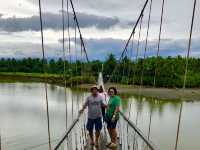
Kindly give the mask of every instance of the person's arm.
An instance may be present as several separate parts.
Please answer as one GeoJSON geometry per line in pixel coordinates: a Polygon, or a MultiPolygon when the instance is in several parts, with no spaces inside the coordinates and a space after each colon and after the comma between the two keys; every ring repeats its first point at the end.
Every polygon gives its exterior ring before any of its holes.
{"type": "Polygon", "coordinates": [[[117,98],[116,107],[112,117],[112,121],[115,121],[116,119],[117,112],[118,114],[120,111],[120,100],[121,102],[120,97],[118,100],[117,98]]]}
{"type": "Polygon", "coordinates": [[[88,105],[88,98],[87,98],[81,109],[80,108],[79,113],[83,113],[83,112],[88,105]]]}
{"type": "Polygon", "coordinates": [[[102,95],[101,98],[101,106],[105,108],[107,108],[107,106],[104,102],[102,95]]]}
{"type": "Polygon", "coordinates": [[[119,111],[120,113],[120,107],[118,106],[117,105],[113,114],[112,118],[113,122],[116,118],[116,115],[119,111]]]}

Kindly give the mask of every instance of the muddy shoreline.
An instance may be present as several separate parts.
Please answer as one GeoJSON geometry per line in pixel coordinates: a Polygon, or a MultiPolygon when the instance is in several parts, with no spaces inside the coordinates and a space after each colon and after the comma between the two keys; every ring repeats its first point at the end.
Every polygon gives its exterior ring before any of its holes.
{"type": "MultiPolygon", "coordinates": [[[[128,85],[114,84],[105,84],[105,88],[107,89],[112,86],[116,87],[119,93],[120,94],[140,96],[150,97],[155,98],[161,100],[174,100],[193,101],[200,101],[200,88],[190,88],[183,90],[184,89],[172,88],[161,88],[144,87],[140,88],[139,86],[128,85]]],[[[64,84],[63,80],[64,79],[51,77],[47,78],[37,77],[33,77],[27,76],[29,77],[15,76],[2,76],[1,74],[0,79],[0,83],[2,82],[6,83],[17,82],[45,82],[45,80],[48,84],[52,84],[60,86],[64,86],[64,84]]],[[[82,84],[77,86],[79,86],[78,90],[79,89],[86,90],[89,90],[92,85],[93,84],[82,84]]],[[[75,85],[73,88],[74,89],[76,89],[75,85]]]]}
{"type": "MultiPolygon", "coordinates": [[[[192,101],[200,101],[200,89],[198,88],[193,88],[182,90],[184,89],[172,88],[158,88],[146,87],[142,87],[130,85],[109,84],[108,84],[105,84],[105,88],[107,89],[112,86],[116,87],[120,95],[121,94],[127,94],[139,96],[151,97],[162,100],[175,100],[192,101]]],[[[88,89],[92,86],[89,84],[83,84],[85,85],[81,85],[81,88],[90,90],[88,89]]]]}

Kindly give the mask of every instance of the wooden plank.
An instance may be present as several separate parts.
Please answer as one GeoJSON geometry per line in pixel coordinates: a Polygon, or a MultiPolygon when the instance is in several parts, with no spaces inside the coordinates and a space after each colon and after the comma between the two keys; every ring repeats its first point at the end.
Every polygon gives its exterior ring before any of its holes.
{"type": "MultiPolygon", "coordinates": [[[[106,131],[102,131],[101,134],[99,141],[99,147],[97,148],[94,146],[92,146],[91,147],[90,142],[88,138],[87,141],[86,150],[110,150],[112,149],[107,148],[106,145],[108,141],[108,136],[109,136],[107,132],[108,131],[104,132],[106,131]]],[[[118,141],[117,146],[118,144],[117,148],[113,149],[112,150],[121,150],[121,147],[119,143],[119,138],[118,141]]],[[[104,129],[102,130],[107,130],[105,129],[104,129]]]]}

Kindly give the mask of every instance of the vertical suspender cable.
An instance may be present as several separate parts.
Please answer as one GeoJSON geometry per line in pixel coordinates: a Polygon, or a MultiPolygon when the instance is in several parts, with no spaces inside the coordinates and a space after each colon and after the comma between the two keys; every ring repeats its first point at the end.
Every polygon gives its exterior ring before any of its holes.
{"type": "MultiPolygon", "coordinates": [[[[69,0],[67,0],[67,23],[68,37],[68,47],[69,59],[70,67],[71,65],[72,64],[71,59],[71,44],[70,29],[70,20],[69,16],[70,18],[69,13],[69,0]]],[[[72,77],[72,75],[71,71],[72,67],[71,66],[70,68],[70,77],[72,77]]],[[[70,83],[71,88],[72,87],[72,83],[70,83]]]]}
{"type": "Polygon", "coordinates": [[[191,46],[192,35],[193,31],[194,22],[196,7],[196,2],[198,1],[194,0],[193,12],[192,17],[191,25],[190,34],[188,46],[188,48],[186,60],[185,73],[184,78],[183,89],[185,89],[186,85],[187,76],[188,68],[188,60],[190,56],[191,46]]]}
{"type": "Polygon", "coordinates": [[[132,58],[134,55],[134,35],[136,34],[133,34],[131,42],[130,55],[130,62],[129,66],[128,79],[128,83],[132,83],[129,81],[131,81],[130,77],[131,75],[131,71],[132,65],[131,67],[132,62],[132,58]]]}
{"type": "MultiPolygon", "coordinates": [[[[194,22],[195,15],[196,9],[196,2],[198,1],[194,0],[194,4],[193,9],[192,18],[190,31],[189,40],[187,53],[186,60],[185,72],[184,77],[183,88],[183,92],[184,92],[186,85],[187,78],[188,66],[188,60],[190,56],[191,46],[192,37],[194,22]]],[[[177,150],[178,146],[179,136],[181,121],[182,114],[183,104],[183,103],[181,103],[179,117],[178,122],[177,133],[176,137],[175,150],[177,150]]]]}
{"type": "MultiPolygon", "coordinates": [[[[41,0],[39,0],[39,10],[40,20],[41,36],[42,52],[42,56],[43,56],[42,60],[43,64],[43,71],[45,75],[46,72],[45,59],[44,44],[43,29],[42,15],[41,4],[41,0]]],[[[46,106],[47,121],[48,129],[48,138],[49,150],[51,150],[51,141],[50,126],[49,111],[48,98],[47,85],[46,78],[45,76],[45,81],[44,86],[45,90],[46,106]]]]}
{"type": "MultiPolygon", "coordinates": [[[[75,36],[74,40],[75,48],[75,55],[76,59],[75,57],[76,62],[75,63],[75,67],[76,71],[74,72],[76,72],[76,76],[78,76],[78,69],[77,62],[78,58],[77,54],[78,56],[77,51],[77,28],[75,23],[75,34],[74,32],[75,36]]],[[[78,79],[76,82],[76,88],[78,88],[78,79]]]]}
{"type": "MultiPolygon", "coordinates": [[[[145,15],[142,14],[140,22],[139,33],[139,35],[137,45],[136,59],[135,61],[136,63],[137,64],[138,57],[140,44],[141,32],[142,28],[143,16],[145,15]]],[[[136,65],[135,65],[134,69],[133,82],[133,86],[134,84],[135,73],[137,68],[136,69],[137,65],[136,65]]],[[[128,122],[127,124],[127,133],[128,131],[128,122]]],[[[129,147],[128,140],[127,142],[127,143],[129,147]]],[[[129,115],[130,113],[130,108],[129,110],[129,115]]],[[[135,34],[131,35],[134,36],[134,35],[135,34]]]]}
{"type": "MultiPolygon", "coordinates": [[[[68,47],[69,59],[69,63],[71,67],[70,68],[70,73],[69,71],[71,81],[70,84],[71,88],[72,86],[72,68],[71,53],[71,43],[70,28],[70,23],[69,8],[69,0],[67,0],[67,23],[68,37],[68,47]]],[[[71,108],[72,108],[71,111],[71,116],[72,114],[71,121],[73,122],[74,113],[73,110],[73,95],[71,95],[71,103],[72,101],[71,105],[72,103],[71,108]]],[[[71,134],[71,143],[73,140],[73,134],[71,134]]]]}
{"type": "MultiPolygon", "coordinates": [[[[64,66],[63,71],[63,76],[65,80],[66,71],[65,56],[65,26],[64,11],[64,0],[62,0],[62,43],[63,57],[63,68],[64,66]]],[[[66,86],[66,81],[65,84],[66,86]]]]}
{"type": "Polygon", "coordinates": [[[145,49],[143,58],[142,67],[141,77],[140,84],[140,89],[143,84],[144,67],[145,63],[147,49],[148,45],[148,42],[149,32],[151,19],[152,5],[153,0],[150,0],[150,7],[149,12],[148,23],[146,36],[145,43],[145,49]]]}
{"type": "Polygon", "coordinates": [[[0,136],[0,150],[1,150],[1,144],[2,146],[1,137],[1,133],[0,136]]]}
{"type": "Polygon", "coordinates": [[[137,66],[138,62],[138,58],[140,45],[141,34],[143,19],[143,13],[140,21],[139,34],[137,45],[136,56],[135,64],[133,78],[133,86],[135,83],[135,78],[136,74],[135,76],[137,69],[138,64],[137,66]]]}
{"type": "MultiPolygon", "coordinates": [[[[129,127],[128,126],[129,126],[127,121],[127,141],[128,150],[130,149],[129,136],[129,127]]],[[[131,111],[130,111],[132,107],[132,103],[131,102],[129,106],[128,119],[130,119],[131,115],[131,111]]]]}
{"type": "MultiPolygon", "coordinates": [[[[64,93],[65,99],[64,97],[65,103],[65,108],[66,106],[65,110],[65,114],[66,124],[65,126],[67,131],[68,127],[68,112],[67,99],[66,86],[67,88],[66,75],[66,60],[65,45],[65,17],[64,4],[64,0],[62,0],[62,31],[63,29],[62,34],[62,45],[63,61],[63,71],[64,87],[64,93]]],[[[66,142],[67,150],[69,146],[68,145],[68,141],[66,141],[67,143],[66,142]]]]}
{"type": "MultiPolygon", "coordinates": [[[[85,47],[84,41],[82,36],[82,33],[81,33],[80,27],[79,27],[79,23],[76,14],[72,0],[69,0],[71,4],[72,10],[74,15],[74,18],[80,35],[80,39],[82,44],[83,50],[85,54],[87,62],[89,62],[89,59],[88,56],[86,49],[85,47]]],[[[68,1],[68,0],[67,0],[68,1]]]]}
{"type": "Polygon", "coordinates": [[[68,111],[67,106],[67,100],[66,96],[67,98],[66,89],[66,61],[65,46],[65,21],[64,17],[65,19],[64,14],[64,0],[62,0],[62,28],[63,26],[62,31],[63,29],[62,36],[63,36],[62,39],[62,43],[63,57],[63,68],[64,66],[63,71],[64,86],[64,92],[66,109],[66,130],[68,126],[68,114],[67,109],[68,111]]]}
{"type": "Polygon", "coordinates": [[[160,50],[160,46],[161,36],[162,31],[163,19],[164,10],[165,0],[163,0],[162,3],[162,8],[161,15],[160,24],[159,35],[158,44],[156,56],[156,62],[154,76],[153,85],[155,88],[156,84],[156,79],[157,73],[158,69],[157,71],[158,62],[158,58],[160,50]]]}
{"type": "Polygon", "coordinates": [[[112,72],[112,73],[109,78],[107,82],[111,82],[110,81],[116,71],[117,68],[119,64],[124,56],[125,51],[126,51],[129,44],[129,42],[130,42],[132,37],[135,32],[136,29],[138,25],[140,20],[141,20],[141,16],[142,17],[144,12],[149,0],[146,0],[144,5],[136,22],[134,26],[130,36],[129,35],[128,41],[127,41],[123,50],[119,59],[119,62],[115,67],[112,72]]]}
{"type": "MultiPolygon", "coordinates": [[[[148,20],[147,30],[146,34],[145,45],[144,58],[143,56],[142,69],[141,75],[140,86],[140,92],[143,85],[144,68],[145,63],[146,55],[148,44],[149,30],[150,29],[151,17],[152,8],[153,0],[151,0],[150,3],[149,13],[148,20]]],[[[151,126],[152,118],[152,110],[150,110],[149,127],[148,125],[148,140],[150,137],[151,126]]]]}
{"type": "MultiPolygon", "coordinates": [[[[76,45],[76,24],[74,20],[74,48],[75,56],[74,60],[75,64],[75,76],[77,76],[77,60],[76,45]]],[[[75,140],[76,150],[78,150],[79,146],[78,148],[78,132],[79,134],[78,128],[79,130],[78,124],[75,130],[75,140]]],[[[76,97],[76,103],[77,101],[76,105],[77,111],[77,115],[79,112],[79,108],[78,95],[76,97]]],[[[76,81],[76,88],[78,88],[78,81],[76,81]]],[[[80,124],[80,121],[79,122],[80,124]]]]}

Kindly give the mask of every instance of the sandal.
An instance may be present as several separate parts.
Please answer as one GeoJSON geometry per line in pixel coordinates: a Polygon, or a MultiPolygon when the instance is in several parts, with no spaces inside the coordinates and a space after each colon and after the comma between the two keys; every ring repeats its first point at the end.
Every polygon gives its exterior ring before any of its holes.
{"type": "Polygon", "coordinates": [[[112,142],[110,142],[106,144],[106,147],[109,147],[110,146],[112,142]]]}
{"type": "Polygon", "coordinates": [[[96,146],[94,147],[99,147],[99,143],[97,142],[96,141],[94,145],[96,146]]]}
{"type": "Polygon", "coordinates": [[[94,142],[91,142],[90,145],[93,146],[95,145],[94,142]]]}
{"type": "Polygon", "coordinates": [[[118,146],[114,143],[112,143],[107,147],[110,148],[116,148],[118,146]]]}

